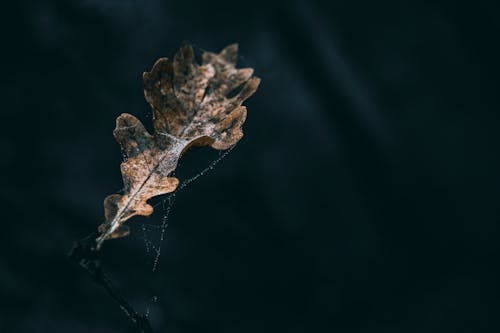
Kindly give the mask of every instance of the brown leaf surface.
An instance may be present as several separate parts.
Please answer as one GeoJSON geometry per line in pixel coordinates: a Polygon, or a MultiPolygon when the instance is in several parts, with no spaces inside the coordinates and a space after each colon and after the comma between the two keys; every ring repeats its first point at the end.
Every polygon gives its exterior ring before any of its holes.
{"type": "Polygon", "coordinates": [[[201,66],[195,62],[193,48],[189,45],[181,47],[172,61],[166,58],[159,59],[154,65],[151,71],[143,74],[145,98],[153,109],[153,119],[154,133],[150,134],[139,120],[132,115],[125,113],[117,117],[114,135],[127,157],[121,165],[124,188],[124,194],[113,194],[104,199],[104,206],[106,222],[99,227],[100,235],[96,240],[98,249],[106,239],[126,236],[128,232],[123,223],[132,216],[138,215],[149,216],[153,211],[153,207],[146,202],[152,197],[172,192],[178,187],[179,179],[169,176],[175,169],[181,155],[191,147],[208,145],[219,150],[227,149],[236,144],[243,135],[241,127],[246,118],[246,108],[241,104],[257,90],[260,79],[253,76],[253,68],[236,69],[238,46],[232,43],[218,54],[203,52],[201,66]]]}

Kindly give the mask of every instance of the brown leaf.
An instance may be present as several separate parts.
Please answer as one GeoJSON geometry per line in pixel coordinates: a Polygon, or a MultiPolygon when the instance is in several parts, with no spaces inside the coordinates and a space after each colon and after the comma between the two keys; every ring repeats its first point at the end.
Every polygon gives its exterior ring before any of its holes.
{"type": "Polygon", "coordinates": [[[153,211],[153,207],[146,202],[152,197],[172,192],[178,187],[179,179],[168,176],[175,170],[180,156],[191,147],[208,145],[219,150],[227,149],[236,144],[243,135],[241,127],[246,118],[246,108],[241,104],[257,90],[260,79],[254,76],[251,68],[236,69],[238,46],[232,43],[218,54],[203,52],[201,66],[195,62],[193,50],[190,45],[182,46],[172,61],[166,58],[159,59],[154,65],[151,71],[143,74],[145,98],[153,109],[153,121],[154,133],[151,135],[137,118],[127,113],[121,114],[116,121],[116,127],[113,133],[127,158],[120,166],[124,185],[124,194],[111,194],[104,201],[105,216],[106,222],[99,227],[100,235],[96,240],[98,249],[105,240],[124,236],[128,234],[128,229],[122,224],[129,218],[136,215],[149,216],[153,211]]]}

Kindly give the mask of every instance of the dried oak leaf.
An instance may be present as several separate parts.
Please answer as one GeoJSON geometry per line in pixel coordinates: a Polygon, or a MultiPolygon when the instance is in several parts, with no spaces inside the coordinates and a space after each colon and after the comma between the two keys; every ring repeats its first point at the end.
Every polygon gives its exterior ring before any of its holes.
{"type": "Polygon", "coordinates": [[[154,131],[151,135],[135,116],[125,113],[120,115],[116,121],[116,127],[113,133],[117,141],[121,146],[126,158],[121,167],[124,186],[124,194],[112,194],[104,199],[105,218],[106,222],[99,227],[100,235],[96,240],[98,249],[105,240],[124,236],[128,234],[128,229],[122,224],[129,218],[136,215],[149,216],[153,211],[153,207],[146,202],[149,198],[175,191],[179,183],[177,178],[168,176],[175,170],[179,159],[190,147],[208,145],[219,150],[227,149],[236,144],[243,135],[241,127],[246,118],[246,108],[241,104],[257,90],[260,79],[254,76],[252,68],[235,69],[239,45],[233,44],[223,49],[219,54],[203,52],[201,66],[195,62],[193,48],[188,45],[181,47],[172,61],[166,58],[159,59],[154,65],[151,71],[143,74],[145,98],[153,110],[153,123],[154,131]]]}

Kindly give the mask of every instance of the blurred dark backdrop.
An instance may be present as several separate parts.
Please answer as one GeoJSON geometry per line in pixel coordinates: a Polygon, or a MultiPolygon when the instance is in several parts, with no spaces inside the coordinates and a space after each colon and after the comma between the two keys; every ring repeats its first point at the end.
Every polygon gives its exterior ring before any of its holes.
{"type": "MultiPolygon", "coordinates": [[[[92,232],[103,219],[102,199],[121,188],[120,150],[112,136],[115,118],[122,112],[133,113],[150,126],[149,107],[143,98],[141,75],[158,57],[172,56],[184,40],[194,43],[197,50],[217,51],[234,41],[240,44],[240,67],[254,67],[263,81],[259,90],[246,104],[249,110],[244,139],[214,170],[177,195],[157,273],[151,274],[152,256],[146,250],[140,224],[161,224],[161,208],[151,218],[135,219],[133,236],[105,244],[104,264],[127,298],[141,313],[149,309],[155,332],[491,332],[499,330],[498,241],[499,237],[498,68],[499,13],[493,2],[395,1],[228,1],[39,0],[3,5],[2,35],[1,192],[3,210],[0,267],[0,332],[134,332],[124,314],[100,288],[65,258],[72,242],[92,232]]],[[[187,154],[177,174],[184,179],[196,173],[219,155],[206,148],[187,154]]],[[[154,242],[159,233],[147,229],[146,236],[154,242]]]]}

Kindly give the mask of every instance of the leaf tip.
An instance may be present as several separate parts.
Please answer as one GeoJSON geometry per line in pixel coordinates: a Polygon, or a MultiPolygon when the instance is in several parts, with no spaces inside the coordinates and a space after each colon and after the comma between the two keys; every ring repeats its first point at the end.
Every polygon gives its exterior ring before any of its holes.
{"type": "Polygon", "coordinates": [[[225,47],[219,54],[223,59],[230,63],[235,64],[236,64],[238,57],[239,44],[238,43],[234,43],[225,47]]]}

